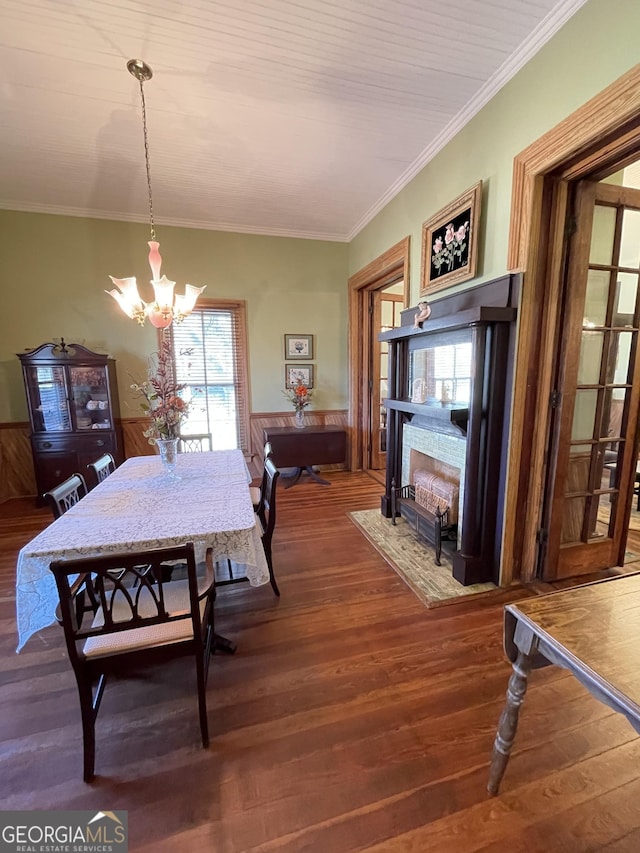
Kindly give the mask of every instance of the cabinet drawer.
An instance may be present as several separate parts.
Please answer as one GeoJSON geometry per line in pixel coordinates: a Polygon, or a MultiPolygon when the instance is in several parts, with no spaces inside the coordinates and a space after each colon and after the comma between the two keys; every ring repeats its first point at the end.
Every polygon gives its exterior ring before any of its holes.
{"type": "Polygon", "coordinates": [[[94,436],[83,438],[77,440],[77,447],[79,452],[84,453],[96,451],[103,452],[108,451],[112,451],[114,447],[113,433],[105,431],[106,434],[100,435],[99,433],[94,436]]]}
{"type": "Polygon", "coordinates": [[[33,447],[36,452],[41,453],[58,453],[62,452],[73,451],[85,454],[87,453],[111,451],[114,444],[112,433],[108,432],[107,434],[98,434],[89,436],[60,438],[38,437],[33,437],[33,447]]]}

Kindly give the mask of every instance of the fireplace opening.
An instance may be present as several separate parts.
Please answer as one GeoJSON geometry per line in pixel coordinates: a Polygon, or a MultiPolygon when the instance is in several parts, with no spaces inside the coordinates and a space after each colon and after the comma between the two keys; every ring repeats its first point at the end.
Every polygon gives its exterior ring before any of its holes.
{"type": "Polygon", "coordinates": [[[409,483],[394,491],[393,524],[397,510],[408,523],[419,540],[435,545],[435,563],[440,566],[443,542],[457,542],[460,494],[460,469],[412,448],[410,454],[409,483]]]}
{"type": "Polygon", "coordinates": [[[415,491],[415,499],[418,504],[433,513],[438,509],[442,512],[448,511],[448,524],[457,526],[459,515],[460,485],[460,469],[450,465],[429,455],[412,448],[410,452],[409,467],[409,484],[415,491]]]}

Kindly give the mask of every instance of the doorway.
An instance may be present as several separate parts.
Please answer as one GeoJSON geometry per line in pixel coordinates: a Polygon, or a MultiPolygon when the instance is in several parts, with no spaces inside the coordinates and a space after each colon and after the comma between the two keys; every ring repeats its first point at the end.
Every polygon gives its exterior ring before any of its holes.
{"type": "Polygon", "coordinates": [[[386,465],[387,411],[383,403],[388,394],[388,343],[378,341],[379,333],[401,326],[401,311],[404,307],[404,281],[398,281],[384,288],[368,292],[370,303],[369,315],[370,319],[369,329],[370,343],[370,407],[368,423],[367,449],[364,462],[365,469],[373,471],[385,471],[386,465]]]}
{"type": "Polygon", "coordinates": [[[541,507],[545,504],[549,443],[549,424],[553,414],[555,382],[555,349],[553,343],[558,331],[562,284],[566,262],[565,228],[570,219],[567,214],[575,183],[584,180],[598,181],[638,159],[640,151],[640,68],[638,64],[514,157],[512,199],[507,266],[510,272],[520,272],[523,277],[508,454],[509,475],[506,489],[500,583],[508,587],[513,581],[532,582],[540,577],[541,507]]]}
{"type": "Polygon", "coordinates": [[[392,319],[399,321],[400,311],[409,304],[409,272],[410,238],[406,237],[349,278],[349,344],[350,392],[349,470],[367,470],[382,478],[371,464],[384,466],[381,455],[384,441],[380,410],[384,389],[386,356],[381,356],[378,334],[387,319],[388,306],[383,310],[383,304],[393,303],[392,319]],[[377,452],[373,460],[371,450],[375,445],[377,452]]]}
{"type": "Polygon", "coordinates": [[[638,346],[640,259],[640,189],[625,187],[625,169],[605,182],[579,181],[572,188],[568,209],[569,236],[555,346],[554,383],[551,408],[538,573],[546,581],[588,574],[623,564],[631,506],[636,477],[638,404],[640,397],[640,360],[638,346]]]}

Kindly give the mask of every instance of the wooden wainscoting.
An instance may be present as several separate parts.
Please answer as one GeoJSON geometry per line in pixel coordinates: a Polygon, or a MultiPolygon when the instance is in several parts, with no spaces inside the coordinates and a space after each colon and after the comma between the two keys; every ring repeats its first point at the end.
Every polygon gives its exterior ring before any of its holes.
{"type": "MultiPolygon", "coordinates": [[[[37,490],[30,440],[30,426],[28,422],[0,424],[0,502],[15,498],[36,496],[37,490]]],[[[148,442],[142,433],[148,424],[147,417],[126,419],[121,422],[124,439],[124,457],[155,454],[155,449],[148,442]]]]}
{"type": "Polygon", "coordinates": [[[123,419],[121,423],[122,427],[124,443],[124,455],[125,459],[136,456],[155,455],[156,451],[154,445],[149,444],[148,440],[144,435],[144,430],[148,428],[149,424],[149,419],[145,416],[142,417],[123,419]]]}
{"type": "MultiPolygon", "coordinates": [[[[0,502],[13,498],[36,496],[36,484],[30,443],[29,439],[30,427],[28,423],[0,423],[0,502]]],[[[251,414],[250,419],[250,428],[251,454],[259,471],[262,466],[263,458],[263,431],[265,427],[294,425],[294,411],[285,412],[251,414]]],[[[155,449],[142,434],[148,425],[148,418],[142,417],[125,419],[121,421],[124,443],[124,457],[129,458],[133,456],[154,455],[155,449]]],[[[347,429],[348,414],[344,409],[333,411],[306,411],[306,417],[309,425],[337,425],[347,429]]],[[[337,470],[344,469],[346,465],[324,466],[328,470],[337,470]]]]}
{"type": "MultiPolygon", "coordinates": [[[[263,459],[264,429],[268,427],[293,427],[295,423],[294,410],[284,412],[256,413],[250,414],[250,430],[251,456],[258,468],[262,467],[263,459]]],[[[348,411],[342,410],[310,411],[306,409],[305,414],[305,420],[310,425],[332,425],[344,427],[347,432],[347,443],[349,438],[348,417],[348,411]]],[[[322,466],[325,470],[342,470],[346,469],[346,463],[338,465],[322,466]]]]}
{"type": "Polygon", "coordinates": [[[36,484],[30,440],[30,426],[28,422],[22,423],[10,423],[0,424],[0,502],[15,497],[27,496],[36,494],[36,484]]]}

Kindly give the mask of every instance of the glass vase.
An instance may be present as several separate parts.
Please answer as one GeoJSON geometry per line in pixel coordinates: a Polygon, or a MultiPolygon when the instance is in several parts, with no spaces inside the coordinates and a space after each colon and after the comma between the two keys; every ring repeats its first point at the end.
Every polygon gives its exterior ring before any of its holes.
{"type": "Polygon", "coordinates": [[[178,438],[171,438],[169,439],[156,439],[156,443],[158,447],[163,469],[164,476],[169,479],[179,479],[175,471],[178,453],[178,438]]]}
{"type": "Polygon", "coordinates": [[[295,412],[295,427],[302,430],[305,426],[305,416],[304,409],[297,409],[295,412]]]}

